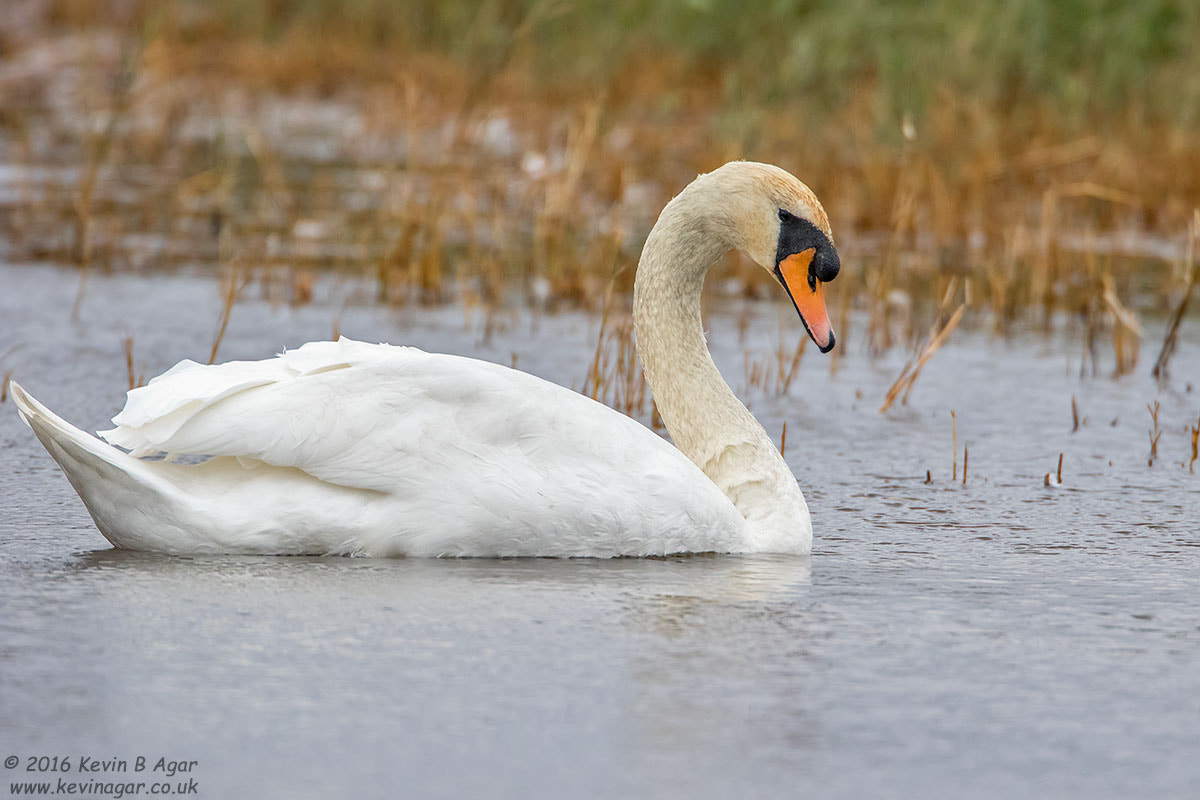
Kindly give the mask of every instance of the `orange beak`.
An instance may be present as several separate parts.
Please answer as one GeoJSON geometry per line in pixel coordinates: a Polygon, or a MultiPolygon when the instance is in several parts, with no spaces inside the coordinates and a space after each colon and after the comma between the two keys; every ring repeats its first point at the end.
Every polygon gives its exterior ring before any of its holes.
{"type": "Polygon", "coordinates": [[[810,248],[787,257],[778,265],[776,272],[788,293],[808,333],[822,353],[829,352],[834,346],[836,341],[824,300],[821,282],[814,277],[810,278],[809,267],[816,252],[815,248],[810,248]]]}

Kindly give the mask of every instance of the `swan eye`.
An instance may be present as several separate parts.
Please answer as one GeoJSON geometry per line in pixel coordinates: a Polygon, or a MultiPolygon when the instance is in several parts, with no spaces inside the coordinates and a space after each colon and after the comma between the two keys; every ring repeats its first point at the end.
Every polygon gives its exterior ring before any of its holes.
{"type": "Polygon", "coordinates": [[[794,219],[794,215],[784,209],[779,209],[778,215],[780,220],[784,222],[794,219]]]}

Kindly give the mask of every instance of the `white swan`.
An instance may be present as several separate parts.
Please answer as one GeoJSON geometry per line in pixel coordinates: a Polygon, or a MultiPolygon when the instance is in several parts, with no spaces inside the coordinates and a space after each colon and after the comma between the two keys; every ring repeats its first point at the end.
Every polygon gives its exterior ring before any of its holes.
{"type": "Polygon", "coordinates": [[[645,244],[635,281],[634,310],[638,349],[651,390],[677,449],[634,420],[575,392],[513,369],[473,359],[346,340],[310,343],[269,360],[203,366],[185,360],[144,387],[132,390],[113,430],[100,434],[126,453],[76,429],[12,383],[16,407],[77,490],[101,532],[115,547],[168,553],[351,554],[378,556],[615,556],[707,551],[809,553],[812,523],[801,490],[770,438],[722,379],[704,342],[700,312],[701,283],[709,267],[729,249],[740,249],[778,277],[822,352],[835,345],[820,288],[840,267],[825,213],[813,193],[789,173],[769,165],[735,161],[698,178],[666,206],[645,244]],[[214,456],[193,466],[141,459],[157,452],[214,456]]]}

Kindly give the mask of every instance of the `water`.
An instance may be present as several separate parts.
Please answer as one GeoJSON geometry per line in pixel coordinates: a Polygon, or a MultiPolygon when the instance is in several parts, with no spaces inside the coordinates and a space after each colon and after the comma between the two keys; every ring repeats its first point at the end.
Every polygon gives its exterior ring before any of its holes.
{"type": "MultiPolygon", "coordinates": [[[[744,350],[771,356],[782,334],[789,353],[801,329],[782,303],[751,306],[746,340],[737,339],[738,308],[719,308],[709,321],[716,361],[772,434],[789,422],[787,456],[814,510],[813,558],[709,556],[617,561],[440,561],[325,558],[171,558],[110,550],[52,461],[6,403],[0,413],[0,749],[23,759],[2,781],[24,778],[24,756],[61,754],[197,760],[192,776],[207,797],[780,797],[1193,796],[1200,777],[1194,746],[1200,736],[1199,475],[1189,473],[1187,424],[1200,416],[1198,325],[1186,321],[1170,389],[1158,394],[1147,375],[1161,332],[1151,331],[1135,376],[1079,379],[1080,347],[1074,335],[1024,332],[1008,343],[963,330],[927,365],[907,405],[876,413],[904,354],[871,361],[855,345],[831,378],[827,361],[810,347],[788,397],[744,387],[744,350]],[[951,481],[951,408],[970,452],[967,485],[951,481]],[[1148,401],[1160,401],[1160,461],[1148,468],[1148,401]],[[1065,451],[1063,488],[1041,485],[1065,451]],[[1071,433],[1071,395],[1086,420],[1071,433]]],[[[91,276],[79,322],[69,322],[76,272],[28,266],[0,268],[0,366],[65,417],[96,430],[118,409],[127,384],[122,338],[133,335],[135,370],[150,377],[184,356],[206,361],[222,302],[212,277],[186,274],[91,276]]],[[[582,385],[598,324],[584,316],[505,316],[489,338],[481,316],[456,309],[391,311],[356,303],[370,288],[326,279],[308,307],[270,306],[251,289],[233,313],[221,358],[256,358],[339,329],[346,334],[509,362],[567,385],[582,385]]]]}

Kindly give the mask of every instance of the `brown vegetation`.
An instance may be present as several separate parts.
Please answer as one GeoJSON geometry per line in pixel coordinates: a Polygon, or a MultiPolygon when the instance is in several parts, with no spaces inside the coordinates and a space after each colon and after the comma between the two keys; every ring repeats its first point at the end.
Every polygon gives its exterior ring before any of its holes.
{"type": "MultiPolygon", "coordinates": [[[[767,76],[742,39],[780,36],[770,14],[815,14],[824,25],[836,22],[838,3],[783,4],[753,20],[733,3],[705,4],[707,17],[681,7],[547,2],[362,4],[166,0],[160,3],[22,0],[43,12],[26,26],[0,29],[0,161],[16,167],[0,222],[11,260],[72,262],[80,267],[78,314],[90,270],[208,269],[222,281],[223,308],[209,356],[215,360],[241,288],[258,279],[265,294],[296,305],[313,300],[315,274],[334,271],[370,280],[379,303],[459,303],[494,313],[508,306],[583,307],[601,314],[600,330],[582,391],[630,413],[654,416],[633,350],[627,301],[640,245],[663,204],[696,174],[735,157],[779,163],[809,183],[827,205],[845,268],[829,295],[839,342],[829,369],[848,351],[877,355],[899,346],[913,353],[879,408],[906,402],[922,369],[960,324],[1007,335],[1013,329],[1075,324],[1085,340],[1081,371],[1121,376],[1136,368],[1146,314],[1172,313],[1155,372],[1163,381],[1195,283],[1200,216],[1200,120],[1171,110],[1174,93],[1139,89],[1166,81],[1189,98],[1198,95],[1185,34],[1197,25],[1191,12],[1152,31],[1173,58],[1143,57],[1132,40],[1097,61],[1089,43],[1061,41],[1063,76],[1028,72],[1018,39],[985,43],[1009,53],[1003,70],[974,57],[969,77],[939,76],[908,38],[895,46],[917,72],[890,74],[869,64],[901,63],[875,52],[892,42],[876,25],[904,25],[903,15],[880,14],[852,21],[867,39],[843,36],[806,81],[767,76]],[[1067,103],[1071,79],[1094,87],[1095,102],[1067,103]],[[1085,71],[1114,61],[1139,67],[1103,72],[1111,87],[1085,71]],[[635,10],[636,22],[606,20],[635,10]]],[[[745,361],[745,389],[784,395],[798,373],[807,338],[745,361]]],[[[776,292],[769,275],[739,256],[729,256],[709,287],[758,297],[776,292]]],[[[945,27],[967,42],[986,12],[945,8],[945,27]]],[[[1043,14],[1038,4],[1018,3],[1024,13],[1043,14]]],[[[1073,430],[1081,423],[1072,397],[1073,430]]]]}

